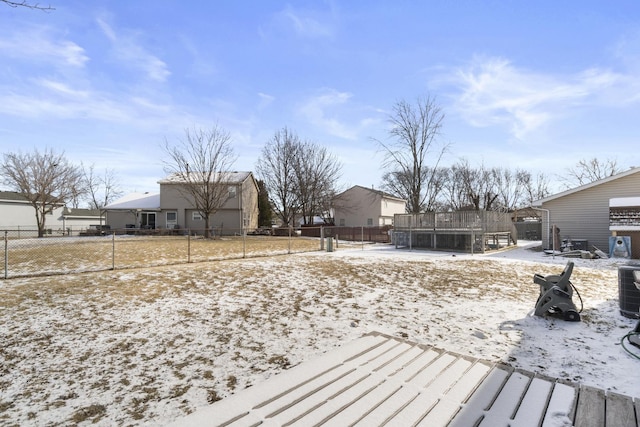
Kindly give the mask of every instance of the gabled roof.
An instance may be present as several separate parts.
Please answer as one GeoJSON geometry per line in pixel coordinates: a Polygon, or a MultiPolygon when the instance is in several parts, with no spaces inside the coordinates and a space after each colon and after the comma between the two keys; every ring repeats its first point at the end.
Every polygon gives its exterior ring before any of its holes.
{"type": "MultiPolygon", "coordinates": [[[[0,201],[11,203],[19,203],[30,204],[29,200],[22,194],[18,192],[12,191],[0,191],[0,201]]],[[[54,206],[59,207],[64,206],[64,203],[55,203],[54,206]]]]}
{"type": "Polygon", "coordinates": [[[160,193],[147,193],[131,193],[102,208],[105,210],[120,210],[139,209],[160,210],[160,193]]]}
{"type": "Polygon", "coordinates": [[[0,191],[0,200],[14,201],[27,202],[26,198],[20,193],[13,191],[0,191]]]}
{"type": "MultiPolygon", "coordinates": [[[[221,173],[215,173],[214,182],[221,182],[229,184],[238,184],[243,182],[251,176],[252,172],[225,172],[221,173]]],[[[174,184],[185,183],[185,181],[180,174],[173,173],[157,182],[160,184],[174,184]]],[[[190,178],[192,178],[192,182],[204,182],[203,174],[200,172],[190,172],[190,178]]]]}
{"type": "Polygon", "coordinates": [[[93,217],[100,218],[101,214],[100,210],[94,209],[72,208],[65,207],[63,211],[63,216],[68,217],[76,217],[74,218],[83,217],[93,217]]]}
{"type": "Polygon", "coordinates": [[[557,199],[582,191],[622,178],[638,173],[640,173],[640,167],[635,167],[626,171],[587,184],[555,194],[542,199],[536,200],[532,202],[532,206],[539,206],[550,201],[557,199]]]}
{"type": "Polygon", "coordinates": [[[351,190],[356,189],[367,191],[373,194],[378,195],[384,198],[391,199],[407,203],[406,200],[393,195],[384,191],[357,185],[352,186],[352,187],[337,195],[336,194],[336,198],[338,198],[346,193],[351,190]]]}

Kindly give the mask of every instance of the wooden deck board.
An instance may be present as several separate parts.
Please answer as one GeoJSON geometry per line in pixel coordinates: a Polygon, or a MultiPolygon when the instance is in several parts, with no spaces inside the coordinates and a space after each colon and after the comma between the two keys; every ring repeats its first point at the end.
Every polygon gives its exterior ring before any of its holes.
{"type": "Polygon", "coordinates": [[[378,333],[371,333],[322,356],[316,360],[304,363],[176,421],[172,426],[285,426],[290,425],[313,426],[375,425],[398,426],[415,425],[432,426],[500,426],[523,427],[567,425],[617,427],[627,426],[640,427],[637,415],[640,408],[640,400],[590,387],[562,382],[532,373],[418,344],[378,333]]]}

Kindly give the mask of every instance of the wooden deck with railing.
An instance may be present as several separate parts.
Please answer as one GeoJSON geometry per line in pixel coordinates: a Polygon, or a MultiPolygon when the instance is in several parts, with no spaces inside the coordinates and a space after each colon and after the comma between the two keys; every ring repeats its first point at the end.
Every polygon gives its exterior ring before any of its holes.
{"type": "Polygon", "coordinates": [[[517,230],[508,213],[492,211],[457,211],[453,212],[431,212],[419,214],[395,214],[394,219],[394,236],[396,247],[420,247],[438,249],[454,249],[474,252],[475,251],[483,252],[487,249],[499,248],[506,245],[517,244],[517,230]]]}

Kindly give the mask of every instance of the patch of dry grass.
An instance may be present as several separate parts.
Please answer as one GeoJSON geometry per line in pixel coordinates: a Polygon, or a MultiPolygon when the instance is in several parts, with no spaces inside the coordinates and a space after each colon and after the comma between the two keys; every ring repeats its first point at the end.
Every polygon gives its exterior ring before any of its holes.
{"type": "Polygon", "coordinates": [[[118,236],[114,239],[110,236],[103,237],[30,239],[26,241],[16,240],[11,242],[8,252],[9,265],[8,270],[8,277],[19,277],[97,271],[116,269],[135,268],[239,258],[244,258],[314,251],[321,249],[319,239],[264,236],[229,237],[213,239],[182,236],[118,236]]]}
{"type": "MultiPolygon", "coordinates": [[[[318,256],[294,256],[208,262],[140,269],[17,279],[0,282],[0,424],[27,425],[93,423],[97,425],[131,425],[160,422],[162,417],[177,417],[244,388],[365,331],[380,328],[424,343],[451,340],[442,329],[432,327],[446,318],[483,328],[483,320],[456,310],[456,301],[472,299],[501,311],[500,301],[520,301],[532,306],[539,291],[532,281],[533,273],[557,274],[557,267],[537,264],[511,265],[485,259],[457,261],[453,259],[432,261],[405,260],[389,262],[318,256]]],[[[612,271],[584,269],[573,273],[585,297],[601,297],[596,284],[613,279],[612,271]]],[[[195,246],[200,251],[211,250],[217,257],[228,242],[207,241],[195,246]]],[[[479,356],[496,359],[503,356],[490,346],[472,350],[479,356]]],[[[299,238],[300,250],[317,242],[299,238]]],[[[508,336],[498,335],[496,347],[508,336]]],[[[256,240],[261,245],[268,245],[269,240],[256,240]]],[[[145,247],[137,242],[136,251],[145,247]]]]}

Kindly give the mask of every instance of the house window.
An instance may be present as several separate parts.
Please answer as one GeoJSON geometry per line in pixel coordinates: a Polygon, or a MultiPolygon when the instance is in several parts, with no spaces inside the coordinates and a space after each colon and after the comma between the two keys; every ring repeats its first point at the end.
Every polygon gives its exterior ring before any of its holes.
{"type": "Polygon", "coordinates": [[[154,212],[141,212],[140,217],[140,228],[145,229],[155,229],[156,227],[156,213],[154,212]]]}
{"type": "Polygon", "coordinates": [[[229,186],[228,189],[228,197],[231,198],[235,198],[237,193],[237,190],[235,186],[229,186]]]}
{"type": "Polygon", "coordinates": [[[339,223],[340,226],[345,226],[346,222],[344,218],[340,218],[339,223]]]}
{"type": "Polygon", "coordinates": [[[177,212],[166,212],[166,224],[168,228],[177,224],[177,212]]]}
{"type": "Polygon", "coordinates": [[[192,220],[195,221],[201,221],[203,218],[200,212],[192,212],[192,220]]]}
{"type": "Polygon", "coordinates": [[[368,218],[367,220],[367,224],[368,226],[372,226],[373,224],[373,220],[372,218],[368,218]]]}

